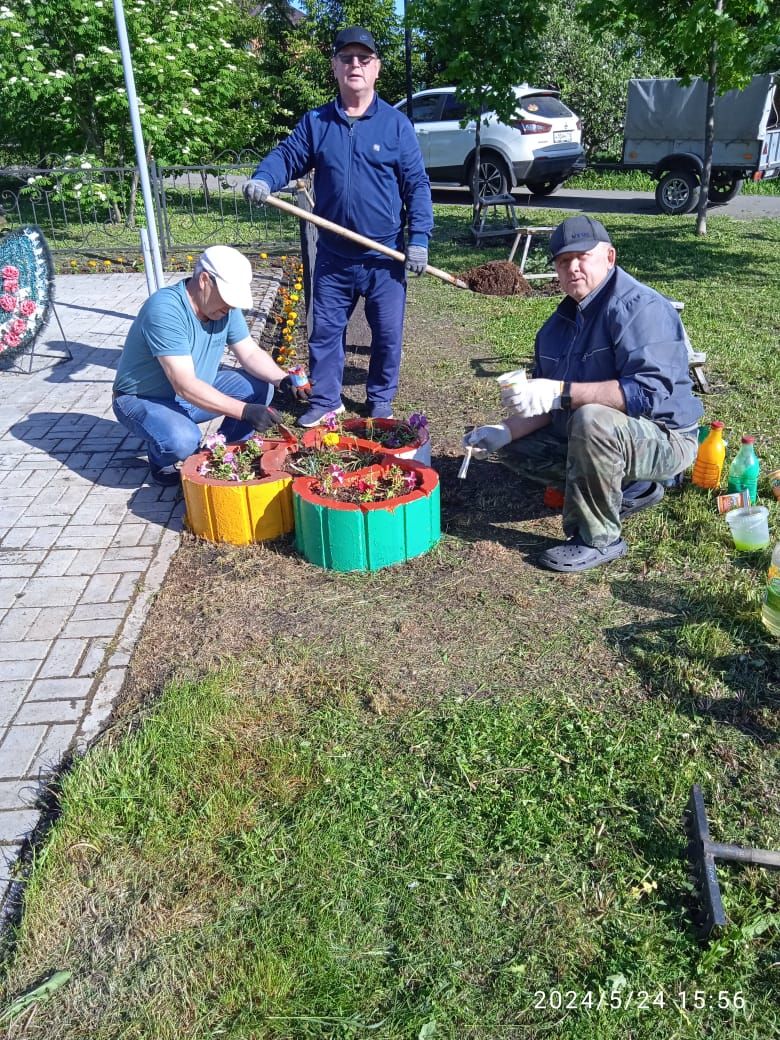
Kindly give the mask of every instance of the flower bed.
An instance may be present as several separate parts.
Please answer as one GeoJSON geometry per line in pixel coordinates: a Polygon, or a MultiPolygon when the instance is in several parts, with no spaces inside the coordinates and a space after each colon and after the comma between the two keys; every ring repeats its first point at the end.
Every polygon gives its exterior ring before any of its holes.
{"type": "Polygon", "coordinates": [[[227,444],[220,434],[206,440],[206,450],[196,453],[184,462],[181,472],[182,488],[185,500],[187,524],[193,533],[210,541],[242,545],[277,538],[293,529],[293,517],[290,475],[278,472],[265,472],[262,468],[263,458],[283,446],[283,442],[255,437],[242,444],[227,444]]]}
{"type": "Polygon", "coordinates": [[[348,449],[367,451],[373,450],[399,458],[413,459],[427,465],[431,465],[431,444],[427,421],[424,415],[415,412],[408,421],[395,419],[352,419],[341,422],[336,420],[321,427],[308,430],[303,434],[302,443],[308,447],[320,447],[329,443],[343,450],[348,449]]]}
{"type": "Polygon", "coordinates": [[[413,461],[387,459],[379,464],[352,472],[326,473],[317,477],[298,477],[293,482],[292,489],[297,548],[311,564],[339,571],[372,571],[422,555],[440,540],[440,511],[439,480],[434,470],[413,461]]]}

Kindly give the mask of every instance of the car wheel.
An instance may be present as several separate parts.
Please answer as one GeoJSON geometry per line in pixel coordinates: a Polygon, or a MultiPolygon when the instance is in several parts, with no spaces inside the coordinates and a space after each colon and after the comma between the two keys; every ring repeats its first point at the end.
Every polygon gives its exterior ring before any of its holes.
{"type": "MultiPolygon", "coordinates": [[[[508,193],[510,185],[510,178],[508,169],[503,159],[493,153],[482,151],[480,157],[480,171],[478,196],[488,198],[508,193]]],[[[469,183],[473,186],[473,164],[469,178],[469,183]]]]}
{"type": "Polygon", "coordinates": [[[708,204],[713,205],[723,205],[735,197],[742,190],[743,180],[723,170],[712,170],[711,175],[708,194],[708,204]]]}
{"type": "Polygon", "coordinates": [[[699,182],[697,177],[688,170],[674,170],[667,173],[660,179],[655,192],[656,202],[661,212],[670,215],[686,214],[692,212],[698,204],[699,192],[699,182]]]}
{"type": "Polygon", "coordinates": [[[561,186],[562,182],[558,180],[550,179],[551,180],[533,181],[527,181],[525,185],[528,191],[533,195],[546,196],[551,195],[561,186]]]}

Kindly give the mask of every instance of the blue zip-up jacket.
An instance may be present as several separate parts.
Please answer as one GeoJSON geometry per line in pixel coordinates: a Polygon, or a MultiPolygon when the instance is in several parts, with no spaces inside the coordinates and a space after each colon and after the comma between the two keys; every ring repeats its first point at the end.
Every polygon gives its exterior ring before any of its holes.
{"type": "MultiPolygon", "coordinates": [[[[404,227],[408,226],[410,243],[427,246],[433,227],[433,214],[429,182],[413,127],[406,116],[375,95],[367,111],[350,125],[339,98],[305,114],[288,137],[269,153],[254,171],[253,178],[265,180],[274,192],[314,169],[315,214],[399,251],[404,251],[404,227]]],[[[331,232],[320,229],[319,237],[331,252],[353,259],[378,254],[331,232]]]]}
{"type": "MultiPolygon", "coordinates": [[[[661,294],[636,280],[619,267],[614,267],[601,286],[579,304],[568,295],[538,332],[535,344],[534,376],[574,382],[596,382],[617,379],[622,389],[628,416],[647,418],[663,428],[684,431],[695,429],[703,413],[702,404],[692,391],[684,329],[675,308],[661,294]]],[[[551,413],[554,430],[565,437],[569,413],[556,409],[551,413]]]]}

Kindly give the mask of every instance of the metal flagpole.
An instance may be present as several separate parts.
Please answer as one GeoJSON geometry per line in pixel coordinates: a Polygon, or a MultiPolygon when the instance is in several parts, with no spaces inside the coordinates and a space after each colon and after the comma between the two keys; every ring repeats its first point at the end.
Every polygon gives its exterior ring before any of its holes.
{"type": "Polygon", "coordinates": [[[146,158],[134,79],[133,69],[122,0],[113,0],[114,13],[124,74],[124,78],[127,97],[146,217],[148,238],[152,257],[155,288],[163,287],[164,277],[160,252],[158,232],[146,158]]]}

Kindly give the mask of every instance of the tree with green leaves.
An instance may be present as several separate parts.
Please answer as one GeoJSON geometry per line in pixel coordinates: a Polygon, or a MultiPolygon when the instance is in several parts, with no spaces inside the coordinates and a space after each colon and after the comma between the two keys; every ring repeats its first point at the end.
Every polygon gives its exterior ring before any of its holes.
{"type": "Polygon", "coordinates": [[[537,56],[539,41],[548,19],[547,8],[536,0],[506,0],[501,5],[485,0],[410,0],[409,13],[412,23],[420,28],[438,59],[442,73],[448,82],[457,87],[457,97],[465,104],[467,111],[477,122],[473,193],[475,201],[479,195],[481,113],[494,111],[502,122],[510,122],[516,115],[518,101],[513,88],[525,80],[527,71],[537,56]]]}
{"type": "MultiPolygon", "coordinates": [[[[210,0],[205,4],[177,4],[175,0],[129,0],[126,15],[142,123],[148,150],[159,162],[197,162],[224,149],[242,149],[250,140],[269,140],[271,131],[260,103],[267,87],[256,40],[260,23],[249,15],[243,0],[210,0]]],[[[0,5],[0,76],[4,85],[0,119],[0,144],[14,146],[21,158],[36,161],[51,152],[89,153],[108,165],[132,162],[134,152],[112,0],[47,0],[46,4],[23,0],[1,0],[0,5]]]]}
{"type": "Polygon", "coordinates": [[[608,29],[619,34],[639,33],[671,65],[686,83],[698,76],[708,81],[704,157],[696,225],[697,234],[706,235],[706,215],[711,175],[714,132],[714,108],[716,94],[745,86],[753,74],[761,70],[770,48],[775,45],[780,34],[780,0],[688,0],[683,4],[675,0],[583,0],[583,15],[596,29],[608,29]]]}
{"type": "Polygon", "coordinates": [[[578,0],[557,0],[549,5],[549,20],[539,43],[539,59],[528,68],[525,78],[531,84],[558,89],[564,101],[581,117],[583,125],[583,146],[589,157],[606,154],[616,158],[620,153],[622,142],[622,126],[625,113],[628,80],[636,77],[669,75],[669,68],[636,33],[620,34],[607,30],[597,33],[591,32],[578,16],[578,0]]]}

